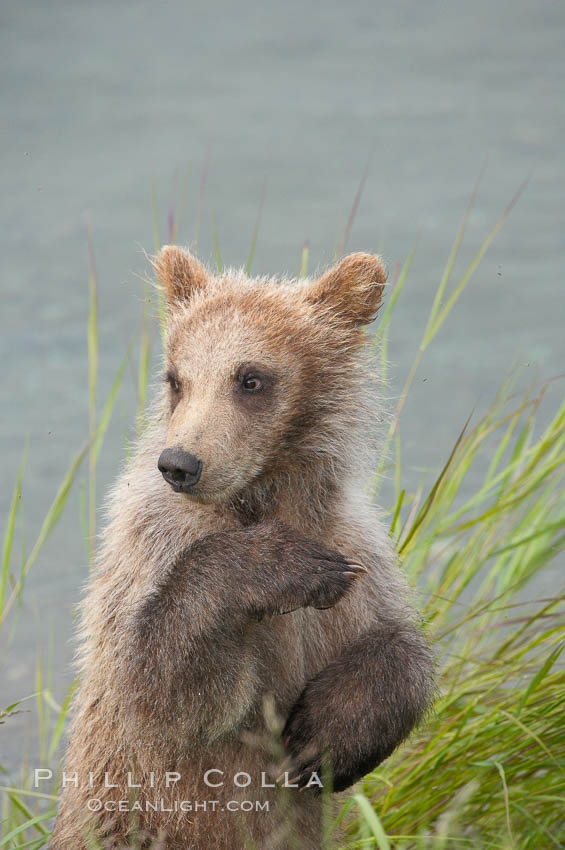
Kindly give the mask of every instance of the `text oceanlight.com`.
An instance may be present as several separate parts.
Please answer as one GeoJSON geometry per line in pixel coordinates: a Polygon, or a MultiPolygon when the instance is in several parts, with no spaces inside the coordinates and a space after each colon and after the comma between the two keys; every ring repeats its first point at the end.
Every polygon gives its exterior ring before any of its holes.
{"type": "Polygon", "coordinates": [[[87,803],[87,809],[92,812],[104,811],[109,812],[179,812],[186,813],[209,812],[235,812],[239,811],[248,812],[252,811],[261,812],[269,812],[269,800],[260,801],[244,800],[230,800],[223,803],[217,800],[199,800],[195,801],[189,800],[174,801],[154,800],[137,801],[123,800],[107,800],[103,801],[97,798],[90,798],[87,803]]]}

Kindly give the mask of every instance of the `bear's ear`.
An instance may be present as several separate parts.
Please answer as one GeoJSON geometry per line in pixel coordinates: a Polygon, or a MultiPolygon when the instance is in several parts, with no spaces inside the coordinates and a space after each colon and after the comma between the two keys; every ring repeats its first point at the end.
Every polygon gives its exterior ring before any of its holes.
{"type": "Polygon", "coordinates": [[[205,289],[210,276],[204,266],[186,250],[174,245],[164,245],[154,260],[153,264],[156,275],[159,281],[163,286],[170,309],[187,302],[193,293],[205,289]]]}
{"type": "Polygon", "coordinates": [[[309,302],[334,312],[339,319],[355,326],[367,324],[374,319],[382,301],[382,295],[387,276],[385,266],[379,256],[365,253],[355,253],[347,256],[323,274],[320,278],[309,285],[305,293],[309,302]]]}

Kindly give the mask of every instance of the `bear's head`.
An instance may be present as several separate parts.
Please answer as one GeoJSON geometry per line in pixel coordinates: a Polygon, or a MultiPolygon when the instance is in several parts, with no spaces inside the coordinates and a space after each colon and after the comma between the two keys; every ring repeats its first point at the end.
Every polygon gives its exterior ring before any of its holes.
{"type": "Polygon", "coordinates": [[[364,336],[363,327],[373,319],[380,305],[387,274],[379,257],[363,253],[351,254],[316,279],[295,280],[251,279],[244,272],[229,270],[215,276],[194,257],[177,246],[164,246],[153,264],[167,300],[166,367],[167,399],[164,412],[167,422],[167,439],[157,465],[172,489],[202,503],[242,501],[267,483],[290,481],[290,475],[324,467],[334,474],[347,462],[349,439],[358,422],[363,363],[360,356],[364,336]]]}

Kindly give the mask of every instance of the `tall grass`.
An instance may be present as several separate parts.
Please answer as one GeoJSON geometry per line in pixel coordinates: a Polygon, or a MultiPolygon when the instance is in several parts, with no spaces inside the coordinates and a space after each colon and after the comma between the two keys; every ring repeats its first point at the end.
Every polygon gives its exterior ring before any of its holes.
{"type": "Polygon", "coordinates": [[[562,846],[565,839],[565,673],[559,661],[565,635],[563,573],[553,572],[549,595],[536,600],[529,587],[562,554],[565,541],[565,493],[562,487],[565,457],[565,403],[540,435],[533,440],[533,428],[547,385],[518,398],[511,393],[512,380],[507,381],[491,406],[473,427],[467,426],[428,493],[417,498],[402,491],[392,514],[396,520],[393,534],[409,576],[422,581],[426,617],[438,654],[440,693],[433,712],[421,732],[362,784],[388,838],[384,841],[359,809],[348,846],[548,848],[562,846]],[[489,461],[481,485],[468,498],[460,500],[462,482],[475,465],[483,466],[482,446],[489,445],[489,461]]]}
{"type": "MultiPolygon", "coordinates": [[[[469,217],[467,210],[437,288],[424,334],[390,423],[386,452],[376,465],[376,473],[385,471],[394,483],[394,499],[388,511],[389,527],[407,573],[420,590],[426,623],[437,651],[439,676],[437,704],[424,725],[395,755],[355,787],[333,829],[346,831],[338,845],[349,848],[541,848],[556,848],[565,845],[565,705],[565,674],[559,657],[563,647],[565,585],[556,568],[565,544],[565,403],[553,411],[548,424],[538,433],[541,410],[547,420],[547,383],[519,392],[520,372],[514,369],[484,415],[461,422],[461,432],[433,481],[413,492],[405,483],[399,423],[418,367],[515,202],[517,195],[476,251],[473,260],[454,283],[450,283],[469,217]],[[532,587],[542,579],[552,590],[536,600],[532,587]],[[467,480],[480,481],[469,494],[467,480]]],[[[84,521],[88,550],[92,552],[95,527],[96,466],[126,367],[132,361],[133,343],[128,348],[100,414],[97,407],[98,304],[94,265],[91,260],[88,342],[90,371],[89,439],[71,462],[29,555],[18,560],[14,550],[15,527],[23,511],[21,496],[26,459],[19,470],[6,523],[0,577],[0,629],[9,637],[29,572],[60,517],[83,459],[88,455],[89,501],[84,521]]],[[[3,832],[0,848],[44,847],[58,798],[32,790],[25,776],[19,786],[3,785],[3,832]]],[[[36,690],[43,764],[51,762],[55,769],[74,683],[60,706],[45,683],[39,665],[36,690]]],[[[142,427],[150,365],[150,312],[162,315],[162,304],[152,305],[146,289],[138,356],[138,427],[142,427]]],[[[385,370],[389,334],[400,292],[408,283],[413,251],[397,272],[375,337],[385,370]]],[[[262,197],[246,268],[251,267],[261,219],[262,197]]],[[[307,275],[310,247],[304,243],[298,274],[307,275]]],[[[0,721],[8,726],[20,703],[3,708],[0,721]]],[[[172,242],[178,229],[173,207],[168,216],[168,237],[172,242]]],[[[358,193],[341,243],[345,246],[358,203],[358,193]]],[[[221,268],[216,219],[212,219],[217,266],[221,268]]],[[[161,244],[154,200],[155,246],[161,244]]],[[[197,234],[206,170],[201,181],[197,234]]],[[[375,476],[372,492],[377,493],[380,476],[375,476]]]]}

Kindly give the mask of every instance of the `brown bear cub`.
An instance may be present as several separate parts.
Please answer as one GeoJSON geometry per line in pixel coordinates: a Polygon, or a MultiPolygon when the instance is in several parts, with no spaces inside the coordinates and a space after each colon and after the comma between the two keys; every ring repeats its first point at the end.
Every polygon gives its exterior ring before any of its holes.
{"type": "Polygon", "coordinates": [[[97,568],[82,609],[81,683],[64,770],[62,802],[51,844],[53,850],[136,847],[199,850],[203,848],[320,848],[323,786],[341,792],[389,756],[425,713],[432,695],[432,655],[419,629],[391,544],[365,495],[367,443],[376,426],[368,408],[364,326],[376,316],[387,276],[379,257],[351,254],[316,280],[251,279],[236,270],[214,275],[183,249],[168,246],[157,256],[154,269],[167,297],[166,380],[153,420],[113,490],[97,568]]]}

